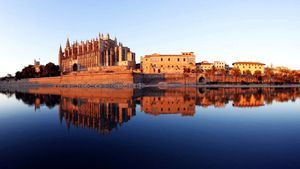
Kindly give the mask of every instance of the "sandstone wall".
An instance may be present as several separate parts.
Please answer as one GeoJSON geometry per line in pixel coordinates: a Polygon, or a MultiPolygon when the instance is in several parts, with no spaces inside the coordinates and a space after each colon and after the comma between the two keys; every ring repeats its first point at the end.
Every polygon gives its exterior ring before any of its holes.
{"type": "Polygon", "coordinates": [[[134,75],[135,79],[135,83],[154,84],[164,83],[175,84],[196,84],[198,75],[192,73],[186,74],[179,73],[175,73],[173,74],[136,74],[134,75]]]}
{"type": "Polygon", "coordinates": [[[124,84],[132,84],[133,82],[133,75],[131,72],[125,73],[74,73],[69,75],[65,75],[60,77],[58,77],[36,78],[28,79],[28,82],[40,84],[115,84],[119,83],[124,84]]]}

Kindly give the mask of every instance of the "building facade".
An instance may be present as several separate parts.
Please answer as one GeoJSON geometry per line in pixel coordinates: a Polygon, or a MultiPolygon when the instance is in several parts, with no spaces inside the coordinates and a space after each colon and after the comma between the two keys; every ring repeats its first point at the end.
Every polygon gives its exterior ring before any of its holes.
{"type": "Polygon", "coordinates": [[[38,61],[34,60],[34,65],[33,65],[35,69],[36,74],[37,73],[40,73],[41,72],[41,68],[40,61],[38,61]]]}
{"type": "Polygon", "coordinates": [[[146,74],[163,73],[184,73],[185,70],[195,70],[195,56],[193,52],[188,52],[186,53],[182,52],[184,53],[178,55],[166,54],[167,55],[157,54],[147,55],[142,58],[141,59],[141,71],[146,74]]]}
{"type": "Polygon", "coordinates": [[[207,71],[212,70],[214,65],[213,63],[210,63],[206,61],[204,61],[200,62],[197,66],[198,70],[207,71]]]}
{"type": "Polygon", "coordinates": [[[127,69],[133,69],[135,65],[135,53],[131,52],[129,47],[124,47],[122,43],[118,43],[116,37],[113,41],[108,34],[104,36],[101,34],[95,39],[88,41],[75,42],[71,45],[68,38],[63,52],[62,47],[60,47],[58,56],[59,58],[59,63],[62,73],[65,74],[75,71],[100,71],[104,68],[115,66],[123,67],[127,69]]]}
{"type": "Polygon", "coordinates": [[[214,61],[213,66],[216,70],[225,70],[226,68],[226,63],[221,61],[214,61]]]}
{"type": "Polygon", "coordinates": [[[260,72],[263,76],[264,75],[265,69],[265,64],[257,62],[235,62],[234,64],[233,62],[233,67],[240,70],[241,74],[247,74],[245,73],[250,72],[253,76],[256,72],[260,72]]]}

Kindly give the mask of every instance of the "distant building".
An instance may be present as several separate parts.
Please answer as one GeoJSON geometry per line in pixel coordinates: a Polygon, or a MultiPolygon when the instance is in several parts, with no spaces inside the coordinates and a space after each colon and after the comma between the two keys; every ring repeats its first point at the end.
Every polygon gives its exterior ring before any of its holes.
{"type": "Polygon", "coordinates": [[[289,73],[290,69],[289,68],[281,66],[279,66],[272,69],[272,70],[274,74],[287,74],[288,71],[289,73]]]}
{"type": "Polygon", "coordinates": [[[41,69],[40,71],[40,66],[41,66],[39,61],[34,60],[34,65],[35,71],[36,73],[40,73],[41,69]]]}
{"type": "Polygon", "coordinates": [[[59,55],[59,63],[62,73],[65,74],[69,73],[73,71],[90,71],[88,70],[97,71],[101,71],[102,68],[106,68],[119,66],[128,69],[132,69],[135,65],[135,53],[131,52],[129,47],[124,47],[122,43],[118,43],[116,37],[113,41],[108,34],[104,36],[101,34],[95,39],[88,41],[75,42],[71,45],[68,38],[65,46],[64,52],[60,46],[58,57],[59,55]]]}
{"type": "Polygon", "coordinates": [[[252,75],[256,73],[255,72],[259,71],[262,74],[264,74],[265,68],[264,69],[265,64],[257,62],[235,62],[234,64],[233,62],[233,67],[240,70],[241,74],[244,74],[248,72],[249,70],[252,75]]]}
{"type": "Polygon", "coordinates": [[[214,65],[213,63],[210,63],[206,61],[203,61],[199,63],[198,66],[198,70],[206,71],[211,70],[213,69],[214,65]]]}
{"type": "Polygon", "coordinates": [[[156,73],[183,73],[185,69],[195,70],[195,56],[193,52],[188,52],[186,53],[182,52],[184,53],[178,55],[170,54],[163,55],[161,54],[157,54],[147,55],[142,58],[141,59],[141,69],[143,73],[149,73],[147,74],[156,73]]]}
{"type": "Polygon", "coordinates": [[[214,61],[213,66],[216,70],[225,70],[226,68],[226,63],[221,61],[214,61]]]}

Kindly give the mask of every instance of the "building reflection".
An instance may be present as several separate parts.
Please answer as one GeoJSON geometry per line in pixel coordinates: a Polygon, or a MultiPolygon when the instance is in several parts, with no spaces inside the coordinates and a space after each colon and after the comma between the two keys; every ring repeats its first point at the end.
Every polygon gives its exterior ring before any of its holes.
{"type": "Polygon", "coordinates": [[[77,127],[88,128],[95,130],[104,134],[111,132],[115,128],[124,123],[130,120],[135,114],[135,104],[130,100],[125,101],[127,102],[122,103],[115,101],[110,101],[112,100],[107,101],[99,99],[99,100],[80,99],[74,98],[68,98],[64,97],[61,101],[59,111],[61,122],[63,119],[66,123],[68,128],[73,125],[77,127]]]}
{"type": "Polygon", "coordinates": [[[183,116],[193,116],[195,113],[195,95],[192,95],[194,94],[196,89],[192,88],[188,88],[190,89],[177,89],[161,90],[164,92],[159,92],[155,95],[146,95],[142,97],[141,98],[141,110],[146,113],[149,114],[153,115],[172,114],[179,114],[183,116]]]}
{"type": "Polygon", "coordinates": [[[132,117],[136,115],[136,105],[133,99],[133,89],[83,89],[77,88],[73,89],[67,88],[40,88],[29,91],[29,92],[44,94],[49,92],[58,94],[62,97],[59,106],[59,114],[61,122],[65,122],[68,129],[72,126],[91,129],[103,134],[109,134],[112,130],[117,128],[124,123],[129,121],[132,117]]]}
{"type": "Polygon", "coordinates": [[[218,108],[223,108],[227,105],[242,108],[248,108],[264,106],[277,102],[281,102],[294,101],[300,97],[300,88],[180,88],[160,89],[154,88],[132,89],[93,89],[49,88],[39,88],[37,89],[32,89],[26,92],[19,92],[1,91],[1,93],[11,97],[15,95],[16,99],[21,101],[27,105],[34,106],[35,110],[45,106],[49,108],[53,108],[57,106],[59,116],[61,122],[66,124],[67,128],[78,127],[91,129],[103,134],[108,134],[133,118],[136,114],[136,105],[140,105],[141,111],[147,114],[158,116],[159,115],[167,115],[171,114],[183,116],[194,116],[196,112],[196,106],[205,108],[212,106],[218,108]]]}

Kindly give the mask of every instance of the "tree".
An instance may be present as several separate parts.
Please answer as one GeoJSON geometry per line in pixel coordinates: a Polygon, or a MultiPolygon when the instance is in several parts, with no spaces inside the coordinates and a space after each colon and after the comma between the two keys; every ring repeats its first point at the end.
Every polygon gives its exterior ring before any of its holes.
{"type": "Polygon", "coordinates": [[[22,79],[22,72],[18,71],[15,73],[15,79],[18,80],[22,79]]]}
{"type": "Polygon", "coordinates": [[[236,68],[232,68],[231,72],[229,73],[234,76],[238,76],[242,74],[241,73],[240,69],[236,68]]]}
{"type": "Polygon", "coordinates": [[[22,74],[22,78],[34,78],[36,76],[36,72],[34,66],[32,65],[30,65],[22,69],[21,76],[22,74]]]}
{"type": "Polygon", "coordinates": [[[60,74],[59,66],[54,64],[50,62],[43,68],[41,75],[43,76],[41,77],[46,77],[59,76],[60,74]]]}
{"type": "Polygon", "coordinates": [[[1,78],[1,81],[9,81],[13,79],[14,78],[11,74],[7,74],[6,76],[1,78]]]}
{"type": "Polygon", "coordinates": [[[295,78],[293,77],[296,77],[292,74],[288,74],[285,79],[285,82],[288,83],[294,83],[295,82],[295,78]]]}
{"type": "Polygon", "coordinates": [[[257,70],[254,72],[254,76],[257,77],[262,76],[262,75],[261,71],[257,70]]]}
{"type": "Polygon", "coordinates": [[[239,75],[240,77],[241,73],[240,69],[236,68],[231,69],[231,73],[230,71],[231,75],[233,75],[235,78],[235,82],[239,81],[237,80],[238,78],[239,75]]]}
{"type": "Polygon", "coordinates": [[[272,69],[268,68],[265,70],[265,74],[267,77],[271,77],[274,76],[274,73],[272,69]]]}
{"type": "Polygon", "coordinates": [[[262,83],[263,81],[262,75],[261,71],[257,70],[254,72],[254,75],[257,79],[259,83],[262,83]]]}
{"type": "Polygon", "coordinates": [[[248,76],[252,75],[251,71],[250,70],[246,70],[244,73],[244,75],[248,75],[248,76]]]}

